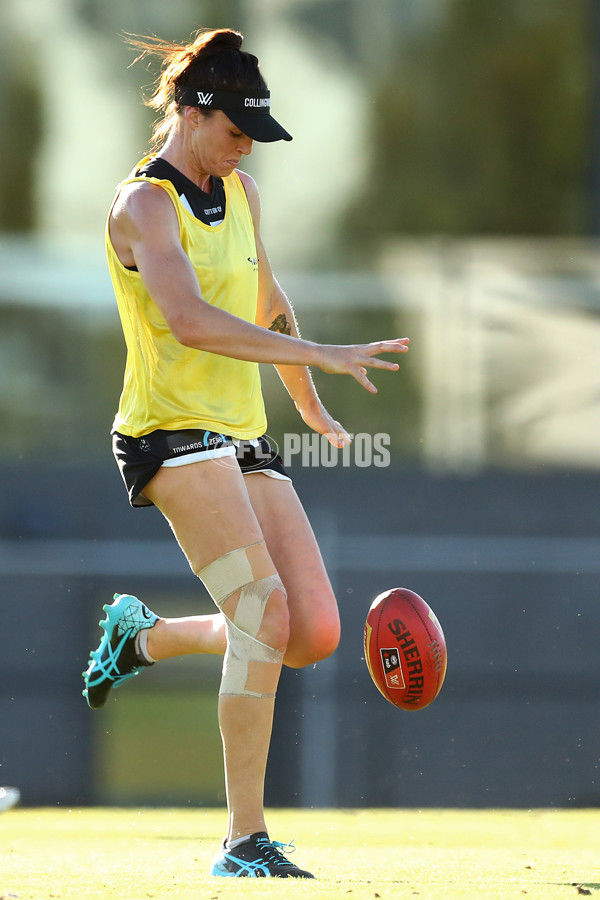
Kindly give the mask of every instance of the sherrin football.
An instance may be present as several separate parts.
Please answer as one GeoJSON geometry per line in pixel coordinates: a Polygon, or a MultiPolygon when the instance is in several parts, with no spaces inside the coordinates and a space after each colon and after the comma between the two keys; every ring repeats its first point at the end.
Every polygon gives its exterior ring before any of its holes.
{"type": "Polygon", "coordinates": [[[417,593],[405,588],[394,588],[378,595],[374,600],[367,615],[364,633],[365,660],[374,683],[383,696],[396,707],[407,710],[420,710],[429,705],[439,694],[445,677],[447,662],[446,642],[439,621],[427,603],[417,593]]]}

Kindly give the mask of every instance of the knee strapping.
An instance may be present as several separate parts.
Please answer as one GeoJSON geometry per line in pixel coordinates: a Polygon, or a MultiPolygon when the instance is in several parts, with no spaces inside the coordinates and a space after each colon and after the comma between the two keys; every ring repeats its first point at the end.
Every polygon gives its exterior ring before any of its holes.
{"type": "MultiPolygon", "coordinates": [[[[228,640],[223,666],[220,694],[233,694],[263,698],[274,698],[274,691],[252,690],[249,684],[249,675],[255,676],[250,680],[255,682],[261,663],[282,665],[283,652],[267,645],[257,638],[262,623],[267,602],[274,590],[285,591],[282,581],[277,573],[261,574],[273,566],[263,541],[245,548],[240,548],[225,554],[196,573],[202,581],[225,617],[228,640]],[[230,617],[223,609],[226,600],[239,590],[240,594],[234,613],[230,617]]],[[[254,686],[260,686],[260,674],[258,674],[258,683],[254,686]]]]}

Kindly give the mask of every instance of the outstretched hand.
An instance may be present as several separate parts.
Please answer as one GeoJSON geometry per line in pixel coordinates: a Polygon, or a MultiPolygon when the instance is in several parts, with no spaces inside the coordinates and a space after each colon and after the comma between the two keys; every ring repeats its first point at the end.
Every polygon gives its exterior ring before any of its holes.
{"type": "Polygon", "coordinates": [[[341,424],[331,416],[320,400],[317,397],[314,402],[309,405],[303,406],[296,404],[298,410],[303,420],[311,429],[319,434],[326,436],[330,444],[339,449],[351,443],[351,436],[341,424]]]}
{"type": "Polygon", "coordinates": [[[379,355],[385,353],[403,353],[408,351],[409,338],[398,339],[355,345],[321,345],[322,354],[318,364],[321,369],[330,374],[350,374],[364,387],[371,393],[377,393],[377,389],[367,376],[367,368],[386,369],[390,371],[395,371],[399,369],[398,363],[380,359],[379,355]]]}

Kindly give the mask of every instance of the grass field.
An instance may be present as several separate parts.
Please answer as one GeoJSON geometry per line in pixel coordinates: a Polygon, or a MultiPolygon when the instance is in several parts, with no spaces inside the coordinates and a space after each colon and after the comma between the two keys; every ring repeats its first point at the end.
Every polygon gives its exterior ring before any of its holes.
{"type": "Polygon", "coordinates": [[[141,809],[16,809],[0,816],[0,900],[56,898],[63,900],[147,900],[151,898],[189,898],[215,900],[236,896],[250,897],[385,898],[499,898],[570,898],[600,892],[600,811],[586,811],[318,810],[271,811],[268,818],[272,838],[284,841],[294,838],[298,848],[294,860],[313,871],[318,881],[215,879],[206,874],[222,837],[225,818],[223,810],[141,809]]]}

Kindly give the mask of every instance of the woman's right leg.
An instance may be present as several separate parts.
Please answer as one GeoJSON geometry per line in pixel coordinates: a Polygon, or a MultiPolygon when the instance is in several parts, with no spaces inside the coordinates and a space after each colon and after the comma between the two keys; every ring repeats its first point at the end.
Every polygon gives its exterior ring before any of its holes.
{"type": "Polygon", "coordinates": [[[155,661],[186,655],[199,654],[217,654],[221,655],[225,654],[227,640],[225,618],[221,612],[211,615],[191,616],[160,619],[148,633],[147,650],[150,657],[155,661]]]}
{"type": "MultiPolygon", "coordinates": [[[[244,588],[236,589],[218,603],[228,623],[229,638],[239,633],[231,624],[234,619],[254,621],[258,625],[253,637],[242,634],[238,647],[238,656],[250,649],[248,659],[226,658],[219,702],[219,721],[223,742],[229,817],[228,840],[266,830],[263,806],[264,780],[271,733],[274,699],[289,631],[287,604],[283,586],[280,581],[269,594],[259,616],[254,595],[250,601],[244,588]]],[[[278,575],[266,549],[262,532],[251,505],[237,461],[201,462],[182,467],[162,468],[145,489],[145,493],[165,515],[194,572],[207,580],[208,585],[236,584],[234,560],[242,557],[249,562],[256,585],[278,575]],[[214,561],[219,563],[217,578],[212,575],[214,561]]],[[[173,626],[157,624],[151,631],[150,654],[159,659],[172,641],[173,626]]]]}

